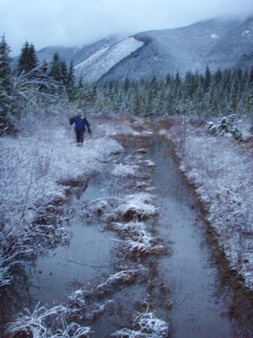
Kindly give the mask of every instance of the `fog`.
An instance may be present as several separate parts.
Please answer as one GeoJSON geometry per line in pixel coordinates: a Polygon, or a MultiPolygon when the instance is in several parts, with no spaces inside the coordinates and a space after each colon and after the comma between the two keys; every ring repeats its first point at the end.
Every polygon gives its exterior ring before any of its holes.
{"type": "Polygon", "coordinates": [[[5,34],[6,40],[12,50],[12,54],[19,54],[23,44],[27,41],[35,45],[36,50],[52,45],[58,45],[71,46],[90,43],[113,34],[128,35],[144,31],[158,29],[164,29],[184,26],[198,21],[225,16],[244,18],[253,14],[253,0],[233,0],[233,4],[230,0],[181,0],[176,1],[172,0],[61,0],[45,0],[36,2],[32,0],[0,0],[0,35],[5,34]]]}

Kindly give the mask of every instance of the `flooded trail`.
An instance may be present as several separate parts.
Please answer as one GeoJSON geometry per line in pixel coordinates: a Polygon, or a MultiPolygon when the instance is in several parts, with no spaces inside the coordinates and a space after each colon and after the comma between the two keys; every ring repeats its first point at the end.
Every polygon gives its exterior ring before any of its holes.
{"type": "MultiPolygon", "coordinates": [[[[131,335],[116,335],[112,337],[139,337],[133,325],[133,314],[151,312],[161,320],[160,325],[164,327],[164,323],[168,323],[169,330],[149,337],[202,338],[250,337],[250,335],[240,336],[235,322],[231,321],[228,315],[232,291],[226,285],[221,287],[217,266],[212,259],[212,252],[206,238],[206,225],[200,209],[191,188],[185,183],[173,153],[173,149],[170,143],[156,135],[130,140],[120,138],[126,150],[121,154],[116,154],[108,160],[104,171],[90,179],[87,186],[77,188],[64,207],[64,212],[72,237],[68,246],[56,248],[38,259],[35,266],[27,265],[23,285],[22,297],[12,297],[12,303],[18,304],[13,312],[17,312],[26,307],[32,311],[38,302],[48,307],[66,302],[70,294],[74,291],[76,299],[72,297],[71,309],[75,309],[73,319],[83,325],[91,325],[93,332],[91,337],[104,338],[108,337],[121,328],[131,328],[131,335]],[[158,213],[143,217],[129,209],[124,215],[112,216],[116,212],[123,209],[133,194],[138,194],[144,191],[153,193],[158,213]],[[126,245],[133,245],[137,230],[134,226],[140,226],[140,233],[147,241],[142,240],[129,250],[126,245]],[[127,233],[132,232],[132,237],[127,233]]],[[[144,206],[153,207],[144,201],[144,206]]]]}

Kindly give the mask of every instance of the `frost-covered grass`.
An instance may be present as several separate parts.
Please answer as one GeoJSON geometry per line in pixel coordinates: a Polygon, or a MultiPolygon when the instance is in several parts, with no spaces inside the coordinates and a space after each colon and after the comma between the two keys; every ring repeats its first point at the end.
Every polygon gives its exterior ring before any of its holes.
{"type": "Polygon", "coordinates": [[[10,324],[8,328],[5,332],[4,337],[13,338],[20,336],[24,337],[53,338],[59,337],[68,338],[79,338],[90,337],[91,329],[88,327],[83,327],[74,322],[67,324],[65,319],[67,314],[70,310],[66,307],[62,305],[51,308],[49,310],[44,307],[36,307],[33,313],[29,313],[25,315],[20,315],[14,323],[10,324]]]}
{"type": "Polygon", "coordinates": [[[155,317],[155,315],[151,312],[144,313],[137,313],[134,319],[133,324],[133,329],[125,328],[117,331],[111,335],[111,337],[122,338],[163,338],[168,337],[169,333],[169,328],[167,323],[155,317]]]}
{"type": "Polygon", "coordinates": [[[67,123],[63,126],[51,126],[51,122],[48,118],[48,125],[42,124],[41,128],[33,128],[34,134],[26,129],[15,138],[9,137],[0,138],[1,153],[0,158],[0,193],[1,197],[0,212],[0,234],[1,238],[0,251],[0,286],[7,284],[11,281],[10,268],[26,259],[33,258],[43,250],[43,245],[36,245],[36,237],[39,243],[49,240],[58,242],[67,239],[67,235],[63,226],[64,220],[57,216],[47,219],[50,210],[56,213],[55,203],[59,204],[66,196],[67,186],[63,183],[79,178],[85,179],[95,171],[101,170],[103,161],[109,157],[111,153],[122,150],[121,146],[116,141],[102,133],[97,133],[95,129],[92,137],[86,137],[83,147],[77,147],[73,140],[74,131],[69,129],[67,123]]]}
{"type": "Polygon", "coordinates": [[[139,193],[131,194],[125,196],[123,202],[118,205],[115,210],[115,214],[116,214],[118,218],[123,218],[127,219],[130,218],[144,219],[148,217],[153,216],[157,214],[157,208],[153,203],[154,199],[154,195],[150,193],[145,192],[141,192],[139,193]]]}
{"type": "Polygon", "coordinates": [[[82,326],[70,320],[77,315],[79,319],[88,319],[89,321],[93,321],[99,316],[103,314],[107,308],[113,303],[111,300],[107,301],[103,304],[99,304],[99,301],[108,296],[108,294],[112,294],[121,286],[132,284],[137,278],[146,278],[147,271],[144,267],[140,265],[136,269],[124,270],[121,271],[109,276],[106,280],[94,287],[85,288],[74,291],[68,298],[68,302],[64,305],[55,306],[49,309],[37,306],[33,312],[34,313],[20,314],[14,322],[10,323],[4,335],[9,338],[16,337],[19,335],[25,335],[33,337],[41,337],[45,338],[54,337],[62,337],[66,338],[71,337],[75,338],[82,337],[90,337],[92,334],[92,329],[88,326],[82,326]]]}
{"type": "Polygon", "coordinates": [[[148,231],[147,226],[144,222],[140,222],[136,220],[127,223],[115,222],[110,223],[109,228],[114,231],[118,232],[123,238],[122,248],[126,251],[130,253],[131,256],[138,257],[153,254],[166,253],[167,251],[164,246],[157,243],[157,239],[148,231]]]}
{"type": "Polygon", "coordinates": [[[144,255],[155,254],[165,252],[165,248],[161,245],[157,245],[157,240],[150,234],[145,224],[140,220],[145,220],[157,214],[158,210],[156,206],[153,203],[154,196],[152,194],[145,192],[141,192],[133,194],[127,195],[121,198],[109,196],[107,199],[102,199],[94,200],[88,207],[87,218],[92,219],[94,213],[98,218],[106,223],[108,228],[121,234],[123,238],[122,243],[122,248],[127,252],[129,256],[139,257],[144,255]]]}
{"type": "Polygon", "coordinates": [[[132,284],[138,277],[146,275],[147,271],[143,266],[139,266],[138,268],[130,270],[123,270],[116,273],[110,276],[106,281],[102,283],[97,286],[96,291],[99,295],[112,292],[112,290],[113,290],[120,285],[127,284],[132,284]]]}
{"type": "Polygon", "coordinates": [[[176,150],[181,160],[181,169],[187,176],[190,181],[196,186],[196,190],[207,211],[207,219],[218,235],[219,244],[224,248],[227,257],[231,268],[237,271],[237,273],[244,277],[246,285],[253,290],[253,247],[252,243],[253,229],[253,212],[252,208],[253,200],[253,177],[252,170],[253,166],[252,149],[247,149],[246,144],[242,142],[238,142],[234,138],[217,135],[213,136],[203,129],[194,127],[189,124],[176,124],[169,133],[163,131],[160,133],[172,139],[176,146],[176,150]]]}

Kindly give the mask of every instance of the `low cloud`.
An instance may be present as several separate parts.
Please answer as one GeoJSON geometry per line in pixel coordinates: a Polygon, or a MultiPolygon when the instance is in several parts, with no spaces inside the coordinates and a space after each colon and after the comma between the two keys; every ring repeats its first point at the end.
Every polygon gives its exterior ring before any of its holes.
{"type": "Polygon", "coordinates": [[[69,46],[90,43],[115,33],[127,35],[149,30],[173,28],[187,25],[202,20],[225,16],[236,17],[245,17],[253,14],[253,4],[252,0],[208,0],[204,1],[200,0],[155,0],[60,0],[45,0],[37,2],[32,0],[1,0],[0,25],[0,34],[5,34],[7,42],[10,46],[14,54],[19,54],[23,44],[27,41],[33,43],[37,50],[50,45],[62,45],[69,46]]]}

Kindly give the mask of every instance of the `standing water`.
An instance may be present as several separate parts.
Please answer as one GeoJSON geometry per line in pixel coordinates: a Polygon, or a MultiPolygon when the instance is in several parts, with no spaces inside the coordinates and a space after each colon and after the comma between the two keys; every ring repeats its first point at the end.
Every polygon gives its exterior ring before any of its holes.
{"type": "Polygon", "coordinates": [[[212,262],[210,249],[207,244],[205,230],[205,222],[190,188],[186,185],[180,172],[171,146],[166,142],[158,141],[153,152],[153,159],[157,166],[154,177],[154,185],[160,188],[160,236],[167,241],[167,245],[171,247],[173,254],[169,257],[166,256],[159,260],[159,272],[163,279],[171,285],[172,299],[173,304],[171,313],[173,333],[173,337],[184,338],[233,337],[234,328],[226,313],[228,306],[228,300],[223,291],[223,296],[218,292],[219,284],[218,280],[217,269],[212,262]]]}
{"type": "Polygon", "coordinates": [[[126,286],[122,284],[112,290],[102,298],[103,303],[112,300],[113,307],[107,312],[102,313],[98,320],[91,324],[95,332],[92,337],[105,338],[120,328],[131,326],[133,313],[140,310],[140,305],[146,302],[157,317],[169,323],[170,336],[178,338],[217,338],[235,337],[235,324],[228,318],[228,304],[230,300],[229,289],[221,290],[217,268],[212,261],[211,250],[206,242],[205,223],[194,195],[183,179],[174,156],[172,147],[168,142],[155,137],[148,146],[145,139],[136,141],[134,148],[113,160],[120,164],[132,151],[133,159],[138,146],[143,147],[145,142],[147,153],[143,155],[137,155],[143,157],[142,165],[145,170],[145,160],[152,160],[156,166],[153,175],[152,183],[155,189],[156,203],[159,208],[159,214],[155,221],[154,233],[163,240],[163,244],[171,251],[171,255],[156,255],[143,259],[139,257],[136,262],[129,256],[118,255],[117,259],[123,261],[115,263],[115,258],[120,243],[118,235],[112,232],[99,220],[89,223],[85,215],[85,208],[90,202],[99,198],[106,199],[108,194],[116,196],[120,190],[120,197],[128,193],[122,184],[119,188],[119,181],[113,181],[110,164],[85,190],[80,189],[75,196],[71,197],[65,208],[65,215],[68,215],[70,228],[72,235],[69,246],[56,248],[50,251],[48,255],[39,259],[36,266],[26,271],[25,284],[22,301],[13,299],[13,303],[19,303],[19,309],[26,307],[32,309],[40,301],[42,305],[51,306],[64,302],[70,293],[85,284],[94,284],[105,277],[118,271],[119,266],[136,268],[136,263],[143,265],[148,272],[148,280],[137,279],[131,282],[126,286]]]}

